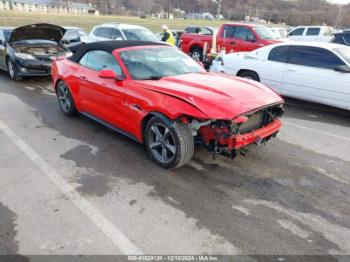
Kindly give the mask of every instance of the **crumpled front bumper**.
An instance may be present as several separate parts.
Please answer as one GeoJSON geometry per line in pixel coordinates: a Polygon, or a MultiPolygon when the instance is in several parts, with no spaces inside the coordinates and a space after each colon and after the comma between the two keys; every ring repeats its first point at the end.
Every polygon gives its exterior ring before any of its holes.
{"type": "Polygon", "coordinates": [[[255,144],[260,144],[268,141],[272,137],[276,136],[282,127],[282,123],[280,119],[276,118],[271,123],[253,131],[243,134],[232,134],[227,128],[223,129],[219,127],[213,127],[206,126],[201,129],[201,133],[204,144],[216,152],[219,150],[231,152],[240,150],[250,145],[255,144]]]}
{"type": "Polygon", "coordinates": [[[15,63],[18,68],[19,74],[21,76],[49,76],[51,73],[51,65],[52,61],[48,60],[47,61],[37,60],[32,60],[16,59],[16,63],[15,63]]]}
{"type": "Polygon", "coordinates": [[[282,126],[282,123],[280,119],[275,119],[274,122],[273,122],[266,126],[246,134],[240,135],[234,135],[229,138],[225,142],[225,143],[228,147],[229,150],[233,150],[235,149],[237,150],[248,146],[252,144],[259,144],[274,136],[278,133],[282,126]]]}

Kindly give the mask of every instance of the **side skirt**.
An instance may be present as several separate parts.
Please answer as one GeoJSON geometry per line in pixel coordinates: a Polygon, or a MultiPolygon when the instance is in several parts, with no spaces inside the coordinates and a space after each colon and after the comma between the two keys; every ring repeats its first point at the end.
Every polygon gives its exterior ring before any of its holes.
{"type": "Polygon", "coordinates": [[[106,127],[127,137],[139,143],[140,143],[138,139],[134,136],[130,134],[129,133],[122,130],[121,129],[114,126],[86,112],[80,112],[80,114],[81,114],[92,120],[93,120],[106,127]]]}

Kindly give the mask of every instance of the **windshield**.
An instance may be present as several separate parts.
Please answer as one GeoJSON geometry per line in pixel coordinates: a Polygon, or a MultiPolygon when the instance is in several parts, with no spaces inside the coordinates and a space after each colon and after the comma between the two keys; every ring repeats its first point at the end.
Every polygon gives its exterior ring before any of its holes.
{"type": "Polygon", "coordinates": [[[349,65],[350,63],[350,47],[345,46],[343,47],[334,49],[334,51],[344,59],[346,60],[349,65]]]}
{"type": "Polygon", "coordinates": [[[134,80],[144,80],[159,79],[163,77],[181,75],[191,73],[205,72],[193,59],[183,53],[172,47],[159,47],[157,48],[150,48],[139,50],[125,51],[120,53],[121,58],[128,70],[134,80]]]}
{"type": "Polygon", "coordinates": [[[140,28],[142,29],[123,29],[123,31],[127,39],[128,40],[132,40],[151,41],[159,41],[159,40],[150,30],[140,28]]]}
{"type": "Polygon", "coordinates": [[[12,33],[12,30],[4,30],[4,33],[5,41],[8,42],[12,33]]]}
{"type": "Polygon", "coordinates": [[[276,35],[267,27],[259,26],[261,27],[255,27],[254,29],[261,39],[268,40],[272,39],[276,39],[276,35]]]}

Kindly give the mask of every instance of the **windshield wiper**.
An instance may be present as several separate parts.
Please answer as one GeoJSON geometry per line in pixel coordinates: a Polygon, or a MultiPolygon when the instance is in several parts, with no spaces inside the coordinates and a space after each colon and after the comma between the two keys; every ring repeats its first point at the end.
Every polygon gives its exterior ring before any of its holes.
{"type": "Polygon", "coordinates": [[[159,76],[154,75],[150,76],[142,80],[159,80],[163,78],[163,76],[159,76]]]}

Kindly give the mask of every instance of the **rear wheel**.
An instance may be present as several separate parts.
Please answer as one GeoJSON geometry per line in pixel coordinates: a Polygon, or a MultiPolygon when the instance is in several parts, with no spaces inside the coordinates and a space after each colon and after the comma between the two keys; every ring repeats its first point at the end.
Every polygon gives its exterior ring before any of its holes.
{"type": "Polygon", "coordinates": [[[146,147],[150,156],[155,163],[164,168],[171,169],[178,168],[188,163],[192,158],[194,151],[194,142],[192,134],[189,128],[186,124],[174,122],[166,123],[158,117],[154,117],[148,121],[145,131],[145,141],[146,147]]]}
{"type": "Polygon", "coordinates": [[[196,61],[203,61],[203,50],[201,48],[197,47],[193,47],[190,52],[189,55],[196,61]]]}
{"type": "Polygon", "coordinates": [[[76,109],[72,95],[69,89],[66,84],[62,81],[60,81],[57,86],[56,94],[60,108],[64,115],[71,117],[75,116],[79,113],[78,112],[76,109]]]}
{"type": "Polygon", "coordinates": [[[8,58],[6,63],[7,67],[7,71],[11,79],[17,81],[22,80],[22,77],[17,74],[19,74],[18,67],[9,59],[8,58]]]}
{"type": "Polygon", "coordinates": [[[250,79],[248,80],[253,80],[259,82],[260,82],[260,78],[258,74],[256,72],[250,71],[244,71],[240,73],[239,73],[238,77],[239,76],[243,78],[250,79]]]}

